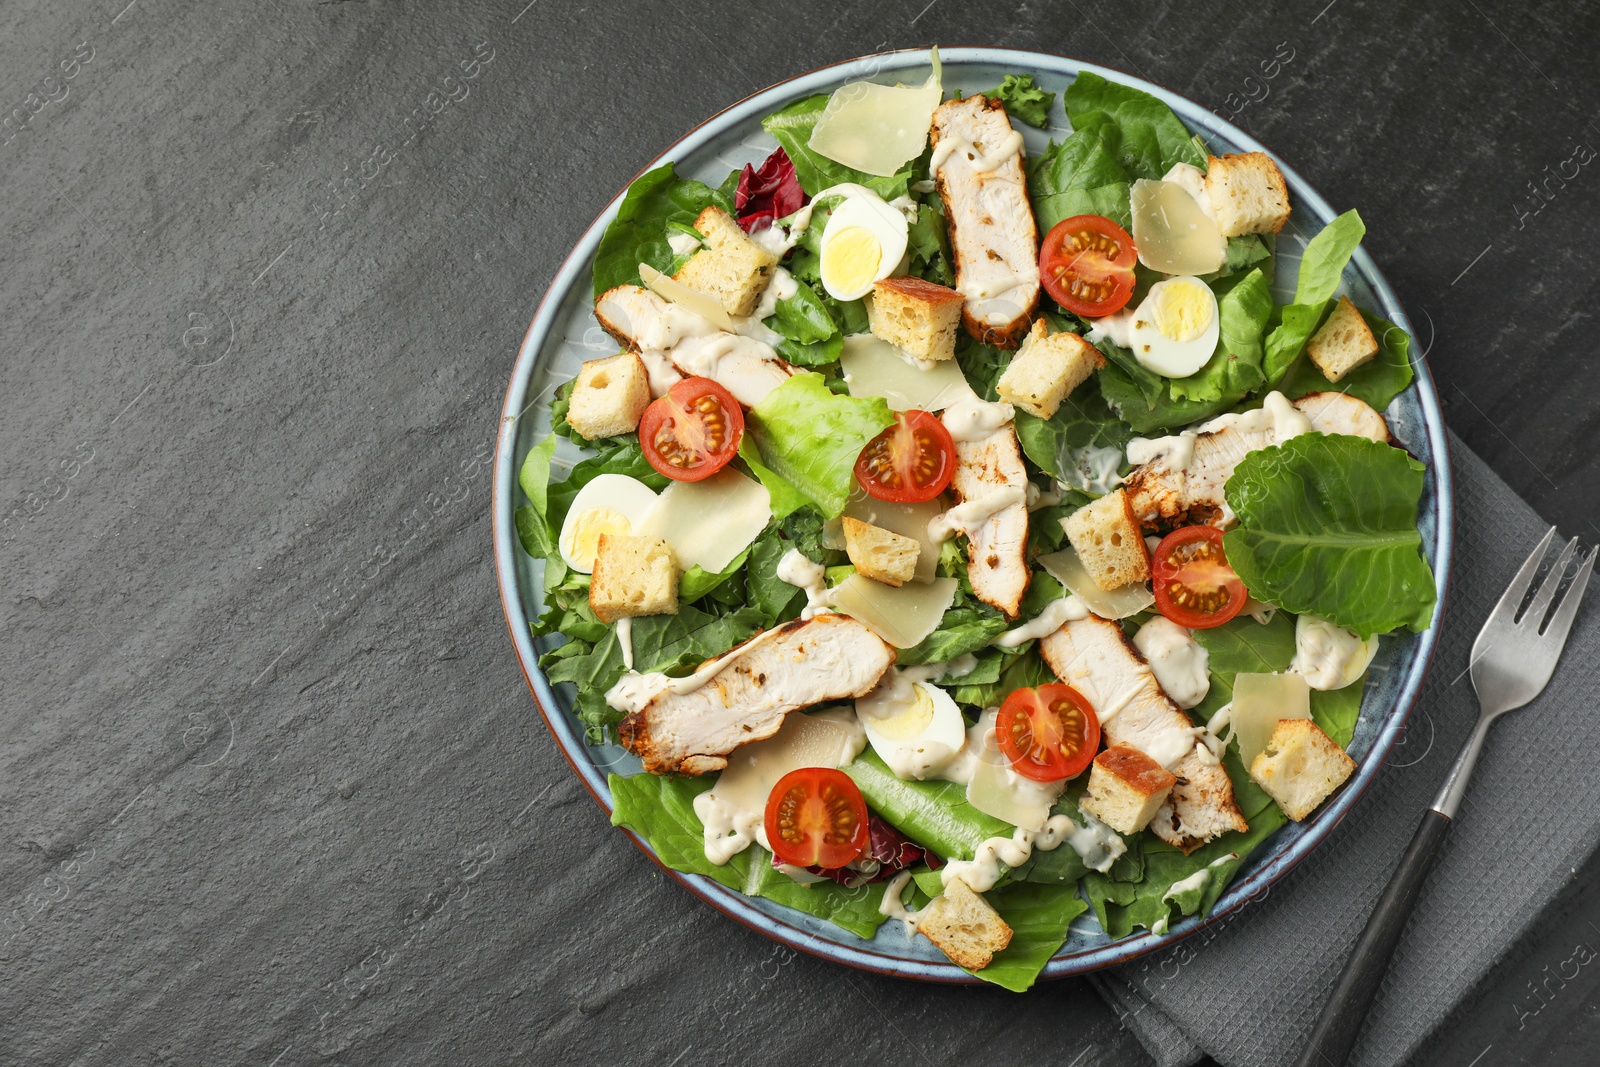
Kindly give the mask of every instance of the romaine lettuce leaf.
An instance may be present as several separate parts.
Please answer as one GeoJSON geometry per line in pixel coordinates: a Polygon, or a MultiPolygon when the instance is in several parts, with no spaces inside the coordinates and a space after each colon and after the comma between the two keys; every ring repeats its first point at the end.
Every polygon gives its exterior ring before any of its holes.
{"type": "Polygon", "coordinates": [[[982,842],[991,837],[1010,837],[1014,827],[974,809],[967,801],[965,786],[947,781],[907,781],[896,776],[869,747],[855,761],[843,768],[860,789],[869,807],[907,837],[944,859],[971,859],[982,842]]]}
{"type": "Polygon", "coordinates": [[[1269,383],[1276,387],[1302,353],[1306,344],[1327,316],[1344,271],[1365,233],[1364,223],[1353,208],[1332,220],[1307,243],[1301,257],[1294,302],[1284,307],[1267,339],[1264,369],[1269,383]]]}
{"type": "Polygon", "coordinates": [[[996,610],[980,602],[974,602],[947,610],[936,629],[916,645],[898,652],[895,663],[902,666],[947,662],[961,655],[987,647],[993,638],[1008,628],[1007,619],[996,610]]]}
{"type": "Polygon", "coordinates": [[[611,823],[629,828],[646,840],[663,863],[675,870],[702,875],[751,896],[759,896],[830,921],[859,937],[870,938],[885,918],[877,911],[884,887],[870,884],[849,890],[830,880],[804,886],[772,868],[771,853],[754,844],[721,867],[705,858],[702,824],[693,809],[694,798],[714,785],[714,777],[684,778],[642,774],[625,777],[613,774],[608,778],[615,804],[611,823]]]}
{"type": "Polygon", "coordinates": [[[1225,488],[1227,502],[1239,517],[1239,526],[1225,535],[1224,546],[1229,562],[1256,598],[1291,611],[1324,617],[1365,637],[1407,626],[1419,632],[1428,628],[1436,596],[1434,576],[1420,552],[1421,536],[1416,524],[1426,467],[1399,448],[1349,435],[1304,434],[1280,445],[1251,452],[1241,460],[1225,488]]]}
{"type": "Polygon", "coordinates": [[[751,409],[747,416],[747,431],[759,449],[763,463],[812,501],[827,518],[836,517],[844,510],[854,481],[854,464],[865,444],[894,422],[894,415],[883,398],[855,398],[831,393],[820,374],[808,372],[794,375],[751,409]]]}
{"type": "Polygon", "coordinates": [[[669,273],[675,258],[668,242],[668,222],[674,222],[689,227],[704,208],[715,205],[733,214],[733,205],[724,193],[696,181],[678,178],[669,162],[636,178],[629,188],[615,218],[602,236],[596,251],[593,282],[595,298],[617,285],[640,283],[638,265],[642,262],[669,273]]]}
{"type": "Polygon", "coordinates": [[[1309,393],[1329,390],[1344,392],[1363,400],[1381,413],[1411,382],[1414,374],[1409,357],[1410,336],[1394,323],[1362,310],[1362,316],[1378,341],[1380,350],[1372,360],[1352,370],[1337,383],[1330,382],[1309,358],[1303,357],[1293,363],[1279,387],[1289,399],[1296,399],[1309,393]]]}
{"type": "Polygon", "coordinates": [[[1031,74],[1011,74],[1005,76],[1001,84],[996,88],[977,94],[1000,100],[1005,106],[1009,116],[1036,128],[1045,129],[1049,124],[1049,112],[1055,100],[1056,94],[1042,89],[1035,85],[1031,74]]]}
{"type": "Polygon", "coordinates": [[[914,160],[893,175],[886,177],[870,175],[846,166],[810,149],[810,137],[829,99],[828,94],[818,94],[794,102],[763,120],[763,128],[778,140],[789,156],[801,185],[809,196],[814,197],[825,188],[841,183],[853,183],[868,187],[887,201],[906,194],[914,160]]]}
{"type": "Polygon", "coordinates": [[[1089,72],[1079,72],[1067,89],[1063,101],[1074,131],[1097,130],[1132,178],[1161,179],[1173,164],[1181,162],[1206,169],[1206,153],[1170,108],[1154,96],[1089,72]]]}
{"type": "Polygon", "coordinates": [[[986,981],[1016,992],[1025,991],[1033,985],[1040,971],[1065,941],[1071,922],[1088,908],[1075,886],[1013,882],[985,893],[985,898],[1013,930],[1013,937],[1007,948],[996,954],[984,970],[968,972],[986,981]]]}
{"type": "Polygon", "coordinates": [[[1052,141],[1044,152],[1027,162],[1028,189],[1040,235],[1047,234],[1057,223],[1080,214],[1098,214],[1114,220],[1125,229],[1131,226],[1130,193],[1132,178],[1098,129],[1080,129],[1058,143],[1052,141]]]}

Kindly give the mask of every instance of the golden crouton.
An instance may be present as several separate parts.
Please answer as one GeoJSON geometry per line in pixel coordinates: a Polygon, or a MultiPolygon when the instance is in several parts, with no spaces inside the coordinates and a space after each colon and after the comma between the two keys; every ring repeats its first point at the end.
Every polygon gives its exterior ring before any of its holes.
{"type": "Polygon", "coordinates": [[[986,900],[959,879],[952,879],[941,894],[923,908],[917,929],[958,965],[974,972],[987,967],[995,954],[1010,944],[1013,931],[986,900]]]}
{"type": "Polygon", "coordinates": [[[859,574],[879,582],[897,587],[912,579],[915,573],[922,545],[916,540],[845,515],[842,522],[848,556],[859,574]]]}
{"type": "Polygon", "coordinates": [[[678,569],[674,553],[669,543],[661,537],[601,534],[598,540],[598,553],[593,567],[589,598],[591,608],[601,621],[611,623],[619,618],[678,613],[678,569]]]}
{"type": "Polygon", "coordinates": [[[1336,307],[1310,340],[1306,350],[1310,359],[1330,382],[1338,382],[1352,370],[1374,358],[1379,350],[1379,344],[1360,312],[1346,296],[1340,296],[1336,307]]]}
{"type": "Polygon", "coordinates": [[[1061,520],[1068,539],[1089,574],[1100,588],[1109,591],[1150,577],[1149,553],[1139,525],[1135,519],[1124,490],[1118,488],[1061,520]]]}
{"type": "Polygon", "coordinates": [[[914,358],[931,361],[954,359],[956,331],[964,298],[959,292],[915,277],[897,276],[878,281],[867,304],[870,331],[881,339],[899,347],[914,358]]]}
{"type": "Polygon", "coordinates": [[[1209,156],[1205,188],[1221,233],[1225,237],[1256,233],[1279,233],[1287,221],[1291,211],[1286,183],[1278,167],[1264,152],[1209,156]]]}
{"type": "Polygon", "coordinates": [[[996,388],[1000,398],[1041,419],[1051,419],[1068,395],[1105,362],[1104,356],[1078,334],[1067,331],[1051,333],[1045,319],[1036,320],[1019,349],[999,379],[996,388]]]}
{"type": "Polygon", "coordinates": [[[1093,816],[1120,833],[1131,834],[1145,828],[1169,795],[1176,781],[1176,777],[1140,749],[1120,743],[1099,753],[1093,762],[1086,790],[1079,802],[1080,810],[1093,816]]]}
{"type": "Polygon", "coordinates": [[[730,316],[746,316],[752,313],[772,276],[777,257],[751,240],[732,217],[719,207],[705,208],[695,220],[694,228],[705,236],[707,246],[692,256],[674,276],[674,280],[714,297],[730,316]]]}
{"type": "Polygon", "coordinates": [[[1353,773],[1357,764],[1312,719],[1280,719],[1266,747],[1250,764],[1250,777],[1275,800],[1289,818],[1297,822],[1306,818],[1353,773]]]}
{"type": "Polygon", "coordinates": [[[634,432],[651,398],[647,371],[640,357],[635,352],[623,352],[611,357],[584,362],[576,378],[566,419],[576,433],[590,440],[634,432]]]}

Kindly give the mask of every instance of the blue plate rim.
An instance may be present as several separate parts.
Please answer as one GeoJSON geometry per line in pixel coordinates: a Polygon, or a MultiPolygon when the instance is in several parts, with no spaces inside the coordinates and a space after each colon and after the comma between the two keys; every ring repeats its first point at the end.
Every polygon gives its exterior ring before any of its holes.
{"type": "MultiPolygon", "coordinates": [[[[1160,936],[1145,931],[1048,962],[1039,977],[1058,978],[1124,963],[1224,921],[1265,893],[1322,842],[1352,809],[1380,771],[1411,714],[1436,650],[1440,624],[1447,604],[1453,558],[1454,504],[1449,442],[1434,382],[1423,354],[1413,355],[1414,384],[1431,450],[1438,537],[1434,567],[1438,596],[1430,628],[1418,636],[1419,647],[1397,698],[1354,777],[1311,822],[1310,830],[1230,884],[1207,917],[1186,917],[1160,936]]],[[[583,736],[561,712],[552,689],[543,676],[517,588],[515,519],[517,419],[529,406],[527,392],[542,343],[554,323],[563,299],[585,272],[606,225],[614,218],[627,189],[625,185],[588,227],[548,285],[520,348],[503,405],[497,437],[491,516],[497,580],[506,621],[520,667],[540,713],[577,777],[609,817],[615,805],[604,773],[590,761],[576,758],[587,748],[583,736]]],[[[750,929],[808,954],[871,972],[946,984],[982,984],[982,980],[951,964],[908,959],[830,942],[757,910],[743,895],[710,879],[667,868],[637,834],[620,828],[661,870],[712,907],[750,929]]],[[[1193,129],[1218,128],[1244,149],[1265,152],[1277,162],[1299,201],[1325,222],[1336,214],[1326,199],[1295,170],[1257,139],[1187,97],[1120,70],[1044,51],[961,46],[939,49],[944,63],[993,63],[1069,76],[1085,71],[1141,89],[1164,101],[1193,129]]],[[[640,170],[639,174],[694,151],[726,127],[770,113],[794,99],[856,73],[870,74],[928,63],[929,49],[917,48],[874,53],[820,67],[762,89],[707,118],[640,170]]],[[[1415,330],[1386,279],[1363,245],[1352,258],[1390,319],[1415,339],[1415,330]]]]}

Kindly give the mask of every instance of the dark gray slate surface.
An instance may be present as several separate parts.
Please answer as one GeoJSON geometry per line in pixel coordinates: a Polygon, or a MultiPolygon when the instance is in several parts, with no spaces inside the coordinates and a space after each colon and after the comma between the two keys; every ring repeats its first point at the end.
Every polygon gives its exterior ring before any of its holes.
{"type": "MultiPolygon", "coordinates": [[[[655,153],[705,116],[782,77],[880,47],[973,42],[1066,52],[1142,74],[1231,114],[1303,171],[1336,205],[1362,208],[1372,251],[1416,319],[1454,428],[1550,519],[1597,537],[1597,191],[1594,150],[1600,14],[1585,4],[1301,2],[1258,13],[1252,5],[962,4],[941,0],[783,10],[768,5],[507,3],[10,3],[0,6],[1,175],[0,622],[0,1064],[814,1062],[847,1055],[938,1064],[996,1054],[1075,1066],[1140,1062],[1136,1046],[1084,983],[1063,981],[1025,996],[894,983],[791,955],[696,904],[608,829],[543,732],[506,641],[492,575],[487,513],[489,444],[515,349],[554,267],[596,211],[655,153]],[[1296,56],[1269,82],[1257,70],[1282,41],[1296,56]]],[[[1570,965],[1576,943],[1600,944],[1592,869],[1540,922],[1538,938],[1470,996],[1418,1063],[1585,1063],[1595,1042],[1600,969],[1570,965]]]]}

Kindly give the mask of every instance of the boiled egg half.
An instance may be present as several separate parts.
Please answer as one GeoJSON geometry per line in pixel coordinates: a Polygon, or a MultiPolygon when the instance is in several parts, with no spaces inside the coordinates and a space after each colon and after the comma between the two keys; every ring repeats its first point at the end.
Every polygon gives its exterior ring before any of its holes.
{"type": "Polygon", "coordinates": [[[966,741],[965,723],[954,700],[935,684],[897,679],[856,701],[856,711],[870,745],[889,768],[902,779],[924,779],[949,762],[966,741]]]}
{"type": "Polygon", "coordinates": [[[657,494],[642,482],[626,475],[606,473],[597,476],[578,491],[563,521],[558,541],[559,551],[570,568],[579,573],[591,573],[598,553],[598,542],[601,534],[632,535],[638,532],[646,514],[657,503],[657,494]]]}
{"type": "Polygon", "coordinates": [[[842,301],[859,299],[871,291],[875,282],[891,275],[900,265],[908,246],[908,223],[905,215],[869,190],[856,186],[833,210],[825,226],[821,243],[820,272],[823,285],[829,294],[842,301]]]}
{"type": "Polygon", "coordinates": [[[1140,364],[1158,374],[1172,378],[1186,377],[1200,370],[1210,359],[1217,345],[1220,329],[1217,300],[1209,287],[1196,277],[1174,277],[1155,283],[1133,314],[1129,330],[1133,354],[1140,364]]]}

